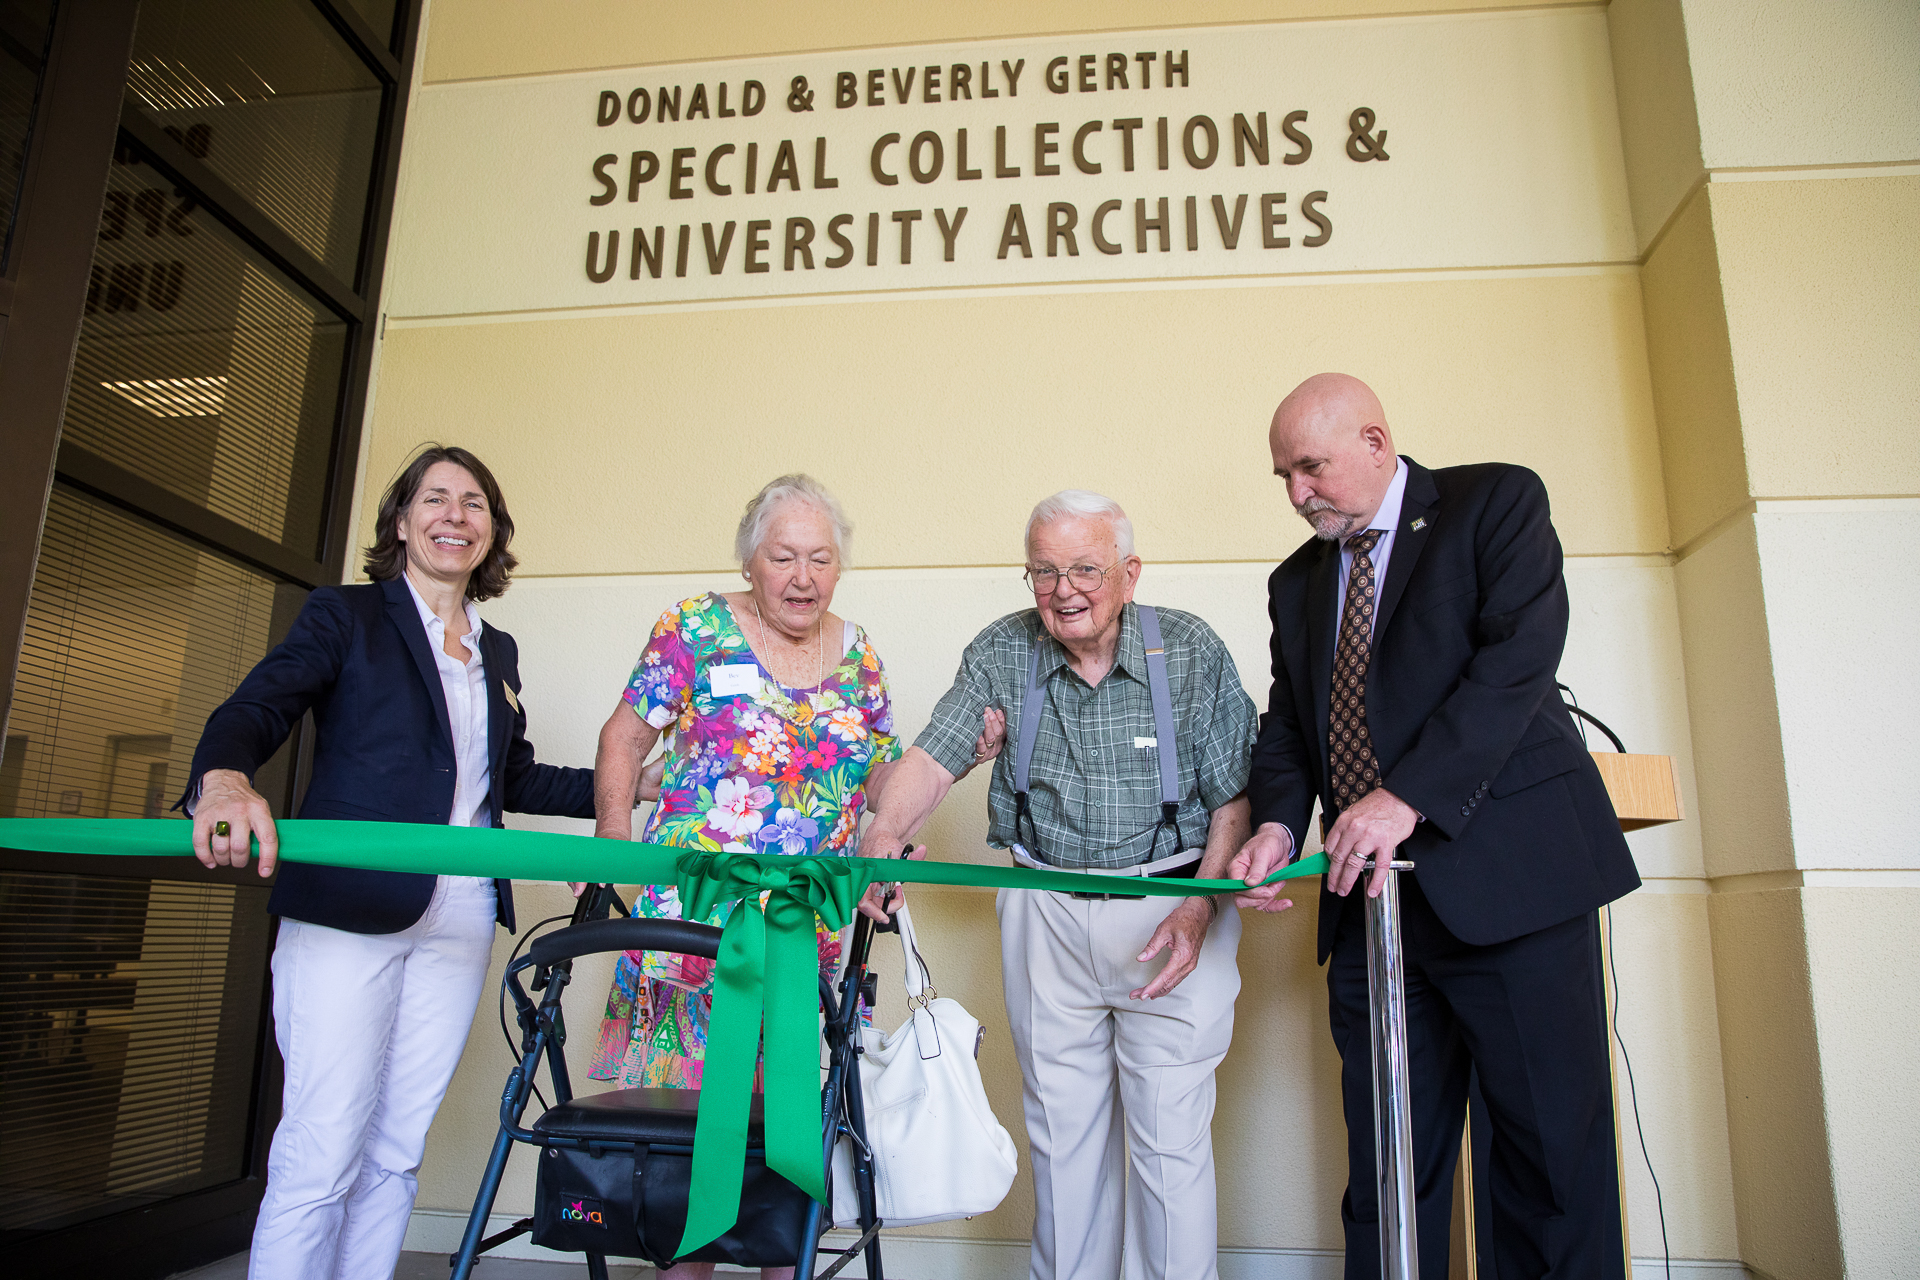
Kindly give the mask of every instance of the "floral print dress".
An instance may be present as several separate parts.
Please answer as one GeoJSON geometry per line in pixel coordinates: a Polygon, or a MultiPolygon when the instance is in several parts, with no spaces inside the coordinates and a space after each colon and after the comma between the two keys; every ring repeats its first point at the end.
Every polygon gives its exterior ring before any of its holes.
{"type": "MultiPolygon", "coordinates": [[[[661,616],[623,694],[638,715],[671,735],[660,797],[641,837],[647,842],[690,848],[793,855],[855,852],[870,768],[900,757],[884,670],[864,631],[858,628],[836,668],[814,689],[790,690],[778,684],[751,649],[727,601],[713,593],[685,600],[661,616]]],[[[711,1006],[713,961],[655,952],[627,952],[618,962],[589,1076],[629,1087],[699,1087],[711,1006]]],[[[673,886],[643,886],[632,913],[642,918],[682,918],[673,886]]],[[[841,956],[839,939],[816,919],[821,971],[830,977],[841,956]]],[[[723,925],[733,904],[724,904],[705,922],[723,925]]]]}

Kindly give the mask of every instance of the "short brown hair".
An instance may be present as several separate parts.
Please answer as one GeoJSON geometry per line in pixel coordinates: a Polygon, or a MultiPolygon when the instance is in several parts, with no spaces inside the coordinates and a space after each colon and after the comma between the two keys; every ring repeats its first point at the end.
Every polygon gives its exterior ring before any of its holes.
{"type": "Polygon", "coordinates": [[[469,579],[465,597],[478,603],[504,594],[518,559],[508,550],[515,529],[500,488],[491,471],[472,453],[458,446],[426,445],[388,487],[378,509],[376,542],[365,550],[363,569],[375,582],[400,577],[406,562],[405,545],[398,536],[398,520],[415,499],[429,469],[443,461],[466,469],[478,482],[489,507],[493,531],[489,551],[469,579]]]}

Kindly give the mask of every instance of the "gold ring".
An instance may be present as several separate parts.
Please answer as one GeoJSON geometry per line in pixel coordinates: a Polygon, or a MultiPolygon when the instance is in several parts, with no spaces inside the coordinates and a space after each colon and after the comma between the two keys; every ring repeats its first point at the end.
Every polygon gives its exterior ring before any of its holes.
{"type": "Polygon", "coordinates": [[[225,837],[229,836],[231,831],[230,824],[227,820],[219,820],[214,824],[213,833],[218,836],[225,837]]]}

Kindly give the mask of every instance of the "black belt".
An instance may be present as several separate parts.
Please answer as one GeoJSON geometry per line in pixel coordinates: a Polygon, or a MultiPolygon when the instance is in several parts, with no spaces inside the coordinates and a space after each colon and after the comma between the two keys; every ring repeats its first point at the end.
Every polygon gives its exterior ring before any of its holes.
{"type": "MultiPolygon", "coordinates": [[[[1067,891],[1067,896],[1077,899],[1095,901],[1118,900],[1142,900],[1148,895],[1115,892],[1097,893],[1067,891]]],[[[1186,876],[1198,867],[1200,860],[1196,859],[1191,862],[1148,873],[1146,878],[1181,877],[1186,876]]],[[[1109,877],[1115,879],[1123,879],[1123,877],[1109,877]]]]}

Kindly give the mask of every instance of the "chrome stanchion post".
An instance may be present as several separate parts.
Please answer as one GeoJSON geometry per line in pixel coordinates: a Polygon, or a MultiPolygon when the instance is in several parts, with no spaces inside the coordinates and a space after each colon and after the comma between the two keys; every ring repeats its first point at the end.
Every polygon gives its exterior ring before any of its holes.
{"type": "Polygon", "coordinates": [[[1374,1137],[1376,1160],[1376,1192],[1383,1280],[1417,1280],[1419,1273],[1412,1142],[1406,1008],[1398,872],[1413,868],[1410,861],[1391,861],[1381,894],[1367,900],[1366,918],[1372,1057],[1374,1137]]]}

